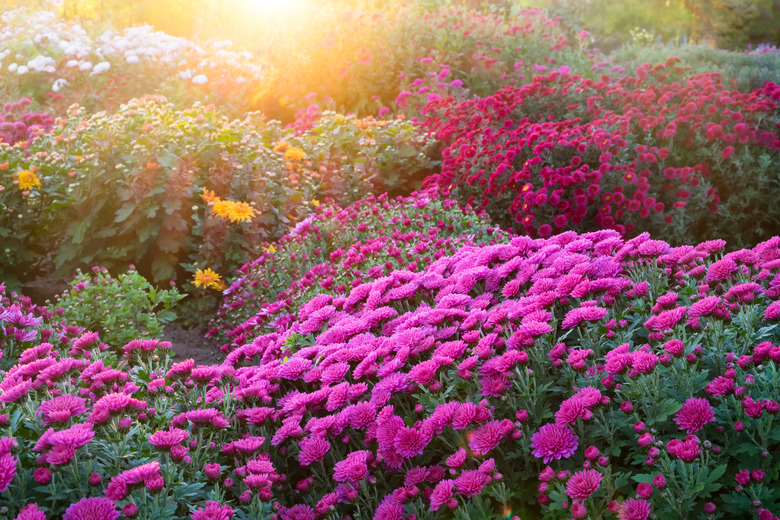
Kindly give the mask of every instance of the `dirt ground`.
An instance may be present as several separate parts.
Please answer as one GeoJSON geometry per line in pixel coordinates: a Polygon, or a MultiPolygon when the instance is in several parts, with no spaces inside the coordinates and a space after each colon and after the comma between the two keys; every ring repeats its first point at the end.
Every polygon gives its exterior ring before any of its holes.
{"type": "MultiPolygon", "coordinates": [[[[185,329],[174,322],[165,326],[162,340],[171,342],[175,355],[174,361],[182,361],[192,357],[197,364],[220,364],[224,359],[224,355],[214,343],[204,337],[205,329],[197,328],[185,329]]],[[[33,302],[39,305],[44,305],[49,301],[54,301],[57,295],[71,288],[66,280],[49,277],[39,277],[22,285],[22,294],[31,298],[33,302]]]]}

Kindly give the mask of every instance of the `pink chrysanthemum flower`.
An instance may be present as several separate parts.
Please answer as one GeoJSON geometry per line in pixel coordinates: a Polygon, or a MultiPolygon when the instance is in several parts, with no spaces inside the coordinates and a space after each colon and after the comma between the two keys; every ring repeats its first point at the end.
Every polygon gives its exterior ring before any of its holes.
{"type": "Polygon", "coordinates": [[[324,456],[330,449],[330,444],[326,439],[319,437],[301,439],[299,443],[300,450],[298,458],[301,465],[303,466],[307,466],[317,461],[322,460],[324,456]]]}
{"type": "Polygon", "coordinates": [[[12,481],[16,473],[18,460],[8,452],[0,454],[0,492],[4,492],[8,487],[12,481]]]}
{"type": "Polygon", "coordinates": [[[282,507],[279,510],[279,515],[282,520],[315,520],[316,516],[315,510],[309,506],[301,504],[297,504],[290,508],[282,507]]]}
{"type": "Polygon", "coordinates": [[[165,450],[169,450],[174,446],[178,445],[188,437],[188,432],[177,428],[169,427],[169,430],[161,430],[154,433],[148,437],[149,442],[158,449],[165,450]]]}
{"type": "Polygon", "coordinates": [[[198,509],[192,513],[191,518],[193,520],[229,520],[233,515],[233,509],[228,505],[223,506],[214,501],[207,501],[205,508],[198,509]]]}
{"type": "Polygon", "coordinates": [[[341,482],[356,482],[368,476],[368,463],[372,457],[371,451],[361,450],[347,454],[347,458],[335,464],[334,469],[334,480],[341,482]]]}
{"type": "Polygon", "coordinates": [[[554,459],[568,458],[575,452],[578,446],[578,436],[574,435],[570,428],[553,424],[548,424],[541,427],[539,431],[532,436],[531,441],[533,449],[533,455],[538,458],[543,458],[544,464],[554,459]]]}
{"type": "Polygon", "coordinates": [[[69,506],[63,516],[63,520],[117,520],[120,515],[120,511],[116,510],[114,503],[109,499],[101,497],[92,497],[90,498],[83,498],[79,501],[69,506]]]}
{"type": "Polygon", "coordinates": [[[54,423],[63,423],[74,417],[86,412],[85,399],[69,394],[64,394],[47,401],[43,401],[35,413],[43,416],[43,424],[48,425],[54,423]]]}
{"type": "Polygon", "coordinates": [[[620,506],[618,513],[618,520],[646,520],[649,516],[651,512],[650,503],[643,499],[639,499],[627,498],[620,506]]]}
{"type": "Polygon", "coordinates": [[[37,504],[30,504],[21,509],[15,520],[47,520],[44,512],[40,510],[37,504]]]}
{"type": "Polygon", "coordinates": [[[490,477],[477,470],[467,470],[460,474],[454,482],[454,486],[457,493],[465,496],[468,498],[480,493],[482,488],[490,482],[490,477]]]}
{"type": "Polygon", "coordinates": [[[600,483],[603,477],[601,473],[592,469],[587,469],[574,473],[567,483],[566,488],[566,494],[573,499],[578,499],[585,500],[600,487],[600,483]]]}
{"type": "Polygon", "coordinates": [[[484,455],[488,453],[498,445],[506,433],[501,425],[501,421],[494,420],[478,427],[473,433],[469,441],[469,446],[475,455],[484,455]]]}
{"type": "Polygon", "coordinates": [[[399,502],[392,494],[388,494],[380,503],[377,508],[374,515],[373,520],[403,520],[405,517],[403,504],[399,502]]]}
{"type": "Polygon", "coordinates": [[[397,431],[393,441],[393,445],[400,456],[410,458],[418,455],[422,453],[430,440],[431,436],[422,431],[412,427],[405,426],[397,431]]]}
{"type": "MultiPolygon", "coordinates": [[[[430,495],[431,510],[435,511],[445,505],[449,505],[454,498],[453,490],[454,484],[454,480],[441,480],[433,490],[430,495]]],[[[456,500],[455,504],[457,504],[456,500]]]]}
{"type": "Polygon", "coordinates": [[[674,420],[678,425],[680,430],[686,430],[689,435],[699,431],[710,421],[714,420],[715,416],[711,406],[706,398],[689,398],[680,409],[675,416],[674,420]]]}

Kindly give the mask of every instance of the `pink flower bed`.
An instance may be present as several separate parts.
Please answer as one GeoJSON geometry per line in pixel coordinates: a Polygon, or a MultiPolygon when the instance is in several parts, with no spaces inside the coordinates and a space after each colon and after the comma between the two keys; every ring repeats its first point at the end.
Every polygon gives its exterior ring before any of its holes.
{"type": "Polygon", "coordinates": [[[93,334],[73,328],[47,329],[51,315],[21,298],[4,298],[1,313],[4,374],[1,383],[5,432],[0,444],[0,494],[12,514],[34,515],[33,503],[48,517],[82,518],[83,510],[100,511],[99,519],[161,510],[174,517],[312,519],[334,515],[376,519],[473,517],[616,517],[621,519],[736,517],[774,518],[778,511],[779,386],[780,238],[724,255],[722,240],[677,248],[643,235],[627,242],[611,229],[579,235],[571,231],[548,239],[516,237],[507,243],[466,247],[441,257],[419,271],[393,270],[338,294],[319,294],[301,306],[289,323],[244,338],[221,365],[198,366],[191,360],[170,364],[164,343],[130,342],[121,361],[93,334]]]}

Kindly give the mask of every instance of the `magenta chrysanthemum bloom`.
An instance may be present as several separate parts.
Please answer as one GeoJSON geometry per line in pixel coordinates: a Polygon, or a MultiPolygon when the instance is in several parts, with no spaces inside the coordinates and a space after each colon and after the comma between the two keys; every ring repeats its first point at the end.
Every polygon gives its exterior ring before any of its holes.
{"type": "Polygon", "coordinates": [[[412,427],[405,426],[397,431],[393,441],[393,444],[398,454],[406,458],[410,458],[418,455],[422,453],[427,445],[430,439],[424,432],[412,427]]]}
{"type": "Polygon", "coordinates": [[[208,501],[205,508],[198,509],[192,513],[191,518],[193,520],[229,520],[233,515],[233,509],[228,505],[223,506],[214,501],[208,501]]]}
{"type": "Polygon", "coordinates": [[[207,477],[211,479],[216,479],[220,477],[221,471],[221,467],[219,463],[213,463],[211,464],[206,464],[204,467],[204,471],[207,477]]]}
{"type": "Polygon", "coordinates": [[[162,450],[169,450],[174,446],[178,445],[188,437],[188,432],[177,428],[169,427],[168,431],[162,430],[158,431],[149,436],[148,440],[155,447],[162,450]]]}
{"type": "Polygon", "coordinates": [[[403,504],[399,502],[392,494],[388,494],[380,503],[377,508],[374,515],[373,520],[403,520],[405,517],[403,504]]]}
{"type": "Polygon", "coordinates": [[[8,487],[12,481],[16,473],[18,460],[7,452],[0,455],[0,492],[4,492],[8,487]]]}
{"type": "Polygon", "coordinates": [[[330,449],[330,444],[326,439],[319,437],[301,439],[299,443],[300,452],[298,457],[299,461],[302,466],[308,466],[314,462],[322,460],[324,456],[330,449]]]}
{"type": "Polygon", "coordinates": [[[48,437],[49,443],[54,446],[66,446],[72,448],[78,448],[87,444],[94,438],[95,433],[92,429],[93,427],[91,423],[84,424],[80,423],[66,429],[54,432],[48,437]]]}
{"type": "Polygon", "coordinates": [[[548,424],[541,427],[539,431],[532,436],[531,441],[533,450],[532,454],[538,458],[542,458],[545,464],[554,459],[568,458],[575,452],[578,446],[578,436],[574,435],[571,429],[565,426],[561,426],[554,424],[548,424]]]}
{"type": "Polygon", "coordinates": [[[306,505],[299,504],[289,508],[281,507],[279,510],[279,515],[282,520],[315,520],[316,516],[315,510],[311,507],[306,505]]]}
{"type": "Polygon", "coordinates": [[[705,424],[711,421],[715,418],[712,408],[707,399],[701,398],[689,398],[683,405],[677,413],[674,420],[678,425],[680,430],[686,430],[688,434],[696,433],[703,428],[705,424]]]}
{"type": "Polygon", "coordinates": [[[121,513],[116,508],[113,502],[107,498],[99,497],[93,497],[89,498],[83,498],[78,502],[70,505],[63,516],[63,520],[117,520],[121,513]]]}
{"type": "Polygon", "coordinates": [[[493,420],[477,428],[473,433],[469,442],[469,446],[476,455],[484,455],[488,453],[498,445],[504,436],[504,431],[501,426],[501,422],[497,420],[493,420]]]}
{"type": "Polygon", "coordinates": [[[459,448],[459,450],[454,454],[447,458],[445,463],[448,467],[457,469],[463,465],[466,461],[467,453],[464,448],[459,448]]]}
{"type": "Polygon", "coordinates": [[[453,492],[454,480],[441,480],[433,490],[430,495],[431,510],[436,511],[441,507],[450,503],[454,498],[453,492]]]}
{"type": "Polygon", "coordinates": [[[44,512],[40,510],[37,504],[30,504],[21,509],[15,520],[46,520],[44,512]]]}
{"type": "Polygon", "coordinates": [[[477,470],[467,470],[460,474],[454,482],[454,486],[457,493],[465,496],[468,498],[480,493],[482,488],[490,482],[490,477],[477,470]]]}
{"type": "Polygon", "coordinates": [[[86,411],[85,403],[85,399],[69,394],[64,394],[47,401],[43,401],[35,413],[43,416],[43,424],[48,425],[52,423],[62,423],[66,422],[71,418],[78,416],[86,411]]]}
{"type": "Polygon", "coordinates": [[[772,302],[765,310],[764,318],[768,320],[777,320],[780,316],[780,300],[772,302]]]}
{"type": "Polygon", "coordinates": [[[574,473],[567,483],[566,488],[566,494],[573,499],[580,499],[584,500],[587,498],[600,487],[600,483],[603,477],[601,473],[592,469],[587,469],[574,473]]]}
{"type": "Polygon", "coordinates": [[[618,512],[618,520],[646,520],[649,516],[651,512],[650,503],[643,499],[638,499],[628,498],[622,503],[618,512]]]}
{"type": "Polygon", "coordinates": [[[372,456],[371,452],[364,450],[348,453],[347,458],[335,464],[334,469],[334,480],[341,482],[356,482],[368,476],[368,468],[367,464],[371,460],[372,456]]]}

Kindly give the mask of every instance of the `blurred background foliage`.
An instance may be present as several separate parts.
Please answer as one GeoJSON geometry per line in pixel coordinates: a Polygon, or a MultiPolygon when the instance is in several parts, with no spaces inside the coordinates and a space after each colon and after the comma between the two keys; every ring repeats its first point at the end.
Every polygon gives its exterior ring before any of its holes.
{"type": "MultiPolygon", "coordinates": [[[[509,15],[528,7],[542,8],[550,17],[560,16],[563,24],[574,32],[588,31],[595,45],[603,51],[611,51],[625,44],[683,44],[693,42],[726,49],[743,49],[748,46],[780,44],[780,0],[429,0],[422,0],[414,3],[425,9],[435,9],[445,5],[462,6],[509,15]]],[[[405,0],[220,0],[132,0],[2,0],[0,4],[3,10],[21,6],[37,9],[57,9],[66,18],[111,25],[119,28],[146,23],[170,34],[201,39],[229,39],[244,49],[255,51],[289,38],[299,39],[311,29],[304,20],[329,20],[331,11],[392,10],[409,2],[405,0]],[[321,10],[327,15],[323,17],[303,17],[300,13],[321,10]]]]}

